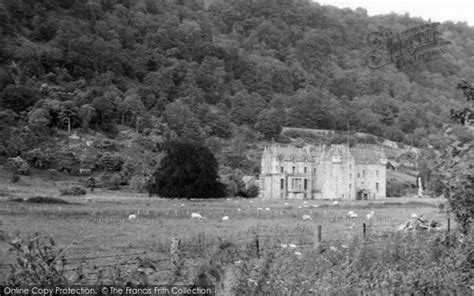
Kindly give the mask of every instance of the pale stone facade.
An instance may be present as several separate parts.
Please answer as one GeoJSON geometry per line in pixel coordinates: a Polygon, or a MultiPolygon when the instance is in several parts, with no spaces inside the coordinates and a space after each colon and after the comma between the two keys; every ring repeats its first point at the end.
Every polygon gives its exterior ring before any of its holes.
{"type": "Polygon", "coordinates": [[[384,198],[386,193],[386,158],[382,150],[368,150],[364,148],[350,148],[345,145],[319,146],[309,146],[299,147],[275,144],[265,148],[262,156],[260,180],[260,196],[267,199],[275,198],[316,199],[343,199],[354,200],[358,198],[367,199],[384,198]]]}

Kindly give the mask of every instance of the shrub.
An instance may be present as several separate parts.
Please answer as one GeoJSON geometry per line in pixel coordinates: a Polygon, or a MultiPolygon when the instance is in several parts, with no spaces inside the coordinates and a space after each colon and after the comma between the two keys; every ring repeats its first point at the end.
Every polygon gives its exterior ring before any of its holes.
{"type": "Polygon", "coordinates": [[[246,190],[246,197],[251,198],[257,197],[259,194],[259,187],[257,185],[253,184],[251,184],[246,190]]]}
{"type": "Polygon", "coordinates": [[[66,172],[70,174],[74,174],[79,172],[80,162],[80,161],[73,152],[61,152],[55,154],[55,161],[54,168],[59,171],[66,172]]]}
{"type": "Polygon", "coordinates": [[[11,178],[11,182],[14,183],[16,183],[20,181],[20,176],[18,174],[14,173],[13,173],[11,178]]]}
{"type": "Polygon", "coordinates": [[[66,201],[58,198],[41,196],[35,196],[27,199],[26,201],[30,203],[36,203],[55,204],[66,204],[70,203],[66,201]]]}
{"type": "Polygon", "coordinates": [[[148,181],[146,177],[142,175],[133,175],[129,182],[130,189],[136,192],[141,193],[145,193],[147,190],[147,181],[148,181]]]}
{"type": "Polygon", "coordinates": [[[15,174],[25,175],[29,175],[30,173],[30,167],[26,161],[20,157],[18,157],[20,156],[12,158],[8,158],[4,166],[4,169],[15,174]]]}
{"type": "Polygon", "coordinates": [[[84,195],[87,193],[86,189],[81,186],[80,186],[74,185],[76,186],[73,186],[65,188],[61,188],[60,191],[60,195],[64,196],[65,195],[75,196],[84,195]]]}
{"type": "Polygon", "coordinates": [[[98,169],[102,169],[103,170],[112,172],[115,171],[121,171],[124,161],[119,155],[115,155],[108,153],[104,153],[106,154],[101,155],[98,160],[96,165],[98,169]]]}
{"type": "Polygon", "coordinates": [[[51,152],[48,150],[42,150],[38,148],[29,151],[25,153],[25,157],[29,164],[34,167],[36,168],[43,169],[47,169],[52,167],[53,160],[53,156],[51,152]]]}
{"type": "Polygon", "coordinates": [[[60,249],[52,238],[46,239],[40,237],[38,233],[33,237],[29,238],[21,238],[17,237],[13,239],[0,232],[0,240],[11,246],[10,250],[16,253],[17,260],[10,265],[10,269],[4,280],[5,285],[19,286],[24,285],[42,285],[47,286],[63,284],[72,284],[65,275],[65,267],[66,263],[64,256],[66,249],[60,249]]]}

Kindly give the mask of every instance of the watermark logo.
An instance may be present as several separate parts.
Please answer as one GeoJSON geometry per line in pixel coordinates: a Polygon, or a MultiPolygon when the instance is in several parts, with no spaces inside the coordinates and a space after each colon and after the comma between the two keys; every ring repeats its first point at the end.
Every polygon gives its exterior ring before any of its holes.
{"type": "Polygon", "coordinates": [[[421,25],[398,33],[390,32],[372,32],[367,37],[367,41],[371,49],[366,58],[367,66],[372,69],[377,69],[393,63],[397,69],[401,71],[408,71],[421,64],[441,58],[447,51],[447,45],[452,43],[441,38],[441,33],[437,30],[440,22],[421,25]]]}

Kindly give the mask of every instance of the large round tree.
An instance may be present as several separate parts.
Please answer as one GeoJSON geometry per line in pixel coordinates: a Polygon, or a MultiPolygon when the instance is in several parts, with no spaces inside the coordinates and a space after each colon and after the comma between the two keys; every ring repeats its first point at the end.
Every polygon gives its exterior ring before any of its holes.
{"type": "Polygon", "coordinates": [[[218,164],[212,152],[206,147],[194,142],[170,141],[164,145],[166,155],[162,160],[159,167],[153,175],[152,181],[148,189],[150,194],[156,194],[163,197],[194,198],[216,198],[226,196],[225,186],[220,182],[218,174],[218,164]]]}

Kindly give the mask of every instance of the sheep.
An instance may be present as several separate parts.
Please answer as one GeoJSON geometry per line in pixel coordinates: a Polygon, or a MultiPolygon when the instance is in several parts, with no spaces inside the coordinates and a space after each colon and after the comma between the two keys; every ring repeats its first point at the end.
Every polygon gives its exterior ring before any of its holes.
{"type": "Polygon", "coordinates": [[[330,246],[330,250],[335,252],[339,251],[338,250],[336,247],[332,246],[330,246]]]}
{"type": "Polygon", "coordinates": [[[333,206],[334,204],[334,206],[339,204],[339,202],[338,201],[334,201],[332,204],[333,206]]]}
{"type": "Polygon", "coordinates": [[[313,209],[314,208],[320,207],[317,205],[313,205],[313,209]]]}
{"type": "Polygon", "coordinates": [[[224,216],[223,218],[222,216],[222,221],[228,221],[229,219],[229,217],[228,216],[224,216]]]}
{"type": "Polygon", "coordinates": [[[290,204],[286,202],[285,201],[284,205],[287,206],[290,204]]]}
{"type": "Polygon", "coordinates": [[[302,253],[297,251],[294,253],[294,254],[298,256],[302,256],[302,253]]]}
{"type": "Polygon", "coordinates": [[[367,220],[371,220],[372,219],[374,215],[374,211],[371,211],[370,213],[366,215],[367,220]]]}
{"type": "Polygon", "coordinates": [[[303,215],[302,217],[303,221],[311,221],[312,219],[310,215],[303,215]]]}
{"type": "Polygon", "coordinates": [[[358,214],[353,212],[354,211],[349,211],[347,214],[348,217],[349,215],[349,218],[357,218],[358,216],[358,214]]]}
{"type": "Polygon", "coordinates": [[[242,210],[239,208],[236,210],[240,212],[242,210]]]}
{"type": "Polygon", "coordinates": [[[289,247],[288,246],[287,244],[280,244],[281,247],[285,249],[289,247]]]}
{"type": "Polygon", "coordinates": [[[140,209],[138,209],[136,214],[130,214],[128,218],[128,220],[134,220],[138,217],[140,213],[140,209]]]}
{"type": "Polygon", "coordinates": [[[201,214],[197,213],[192,213],[191,215],[191,219],[203,219],[203,216],[201,214]]]}
{"type": "Polygon", "coordinates": [[[257,210],[258,211],[263,211],[263,208],[258,207],[257,210]]]}
{"type": "Polygon", "coordinates": [[[288,247],[291,248],[296,248],[298,247],[294,244],[289,244],[288,247]]]}
{"type": "Polygon", "coordinates": [[[266,211],[270,211],[270,208],[266,207],[265,209],[266,211]]]}

